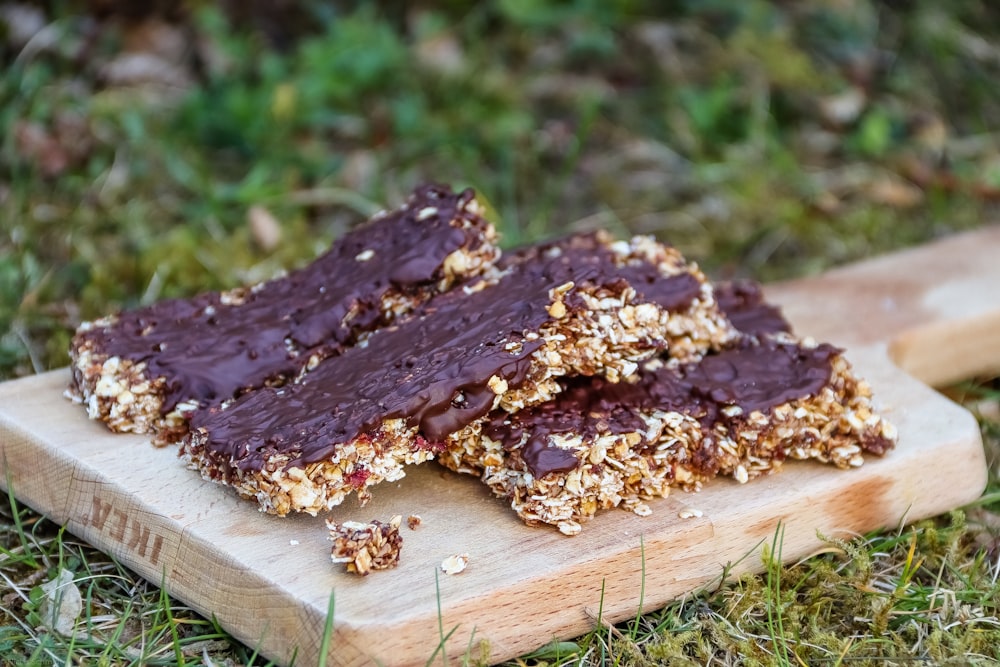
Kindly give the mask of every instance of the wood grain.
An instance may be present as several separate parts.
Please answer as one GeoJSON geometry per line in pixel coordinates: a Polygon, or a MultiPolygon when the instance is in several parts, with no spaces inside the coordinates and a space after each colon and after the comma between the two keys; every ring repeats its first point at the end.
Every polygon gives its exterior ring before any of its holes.
{"type": "Polygon", "coordinates": [[[205,614],[214,615],[230,632],[276,661],[316,664],[329,596],[335,594],[336,611],[330,664],[425,664],[439,642],[438,601],[449,656],[479,655],[479,642],[486,642],[493,661],[525,653],[557,637],[570,637],[592,629],[599,611],[611,623],[654,608],[718,577],[726,564],[739,562],[735,572],[760,569],[759,546],[771,540],[780,521],[784,528],[783,557],[796,560],[820,547],[817,531],[827,535],[852,534],[938,514],[975,499],[986,484],[986,468],[978,428],[972,416],[926,386],[1000,368],[1000,226],[990,228],[831,272],[820,277],[768,287],[800,332],[843,345],[858,371],[870,380],[884,413],[900,429],[899,447],[889,455],[850,472],[808,463],[790,463],[778,474],[742,486],[720,479],[698,494],[679,493],[652,503],[654,514],[643,519],[623,511],[604,512],[571,539],[549,529],[527,527],[474,480],[428,465],[416,468],[400,483],[376,489],[375,499],[361,510],[352,499],[332,515],[338,519],[386,519],[393,514],[421,514],[424,525],[405,534],[400,567],[359,579],[332,566],[322,518],[268,516],[181,466],[173,449],[156,449],[143,437],[110,434],[62,396],[70,376],[63,370],[0,384],[0,486],[10,483],[17,498],[113,556],[205,614]],[[460,576],[435,575],[439,562],[455,553],[469,553],[470,565],[460,576]],[[684,508],[700,509],[700,518],[680,519],[684,508]]]}

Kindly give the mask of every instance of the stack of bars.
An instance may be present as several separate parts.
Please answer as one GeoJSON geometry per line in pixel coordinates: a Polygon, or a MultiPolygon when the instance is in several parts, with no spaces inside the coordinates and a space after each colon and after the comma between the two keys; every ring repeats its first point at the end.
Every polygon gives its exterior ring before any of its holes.
{"type": "Polygon", "coordinates": [[[659,355],[642,364],[637,375],[617,384],[600,377],[575,377],[564,380],[562,392],[551,401],[513,413],[495,409],[476,437],[461,439],[438,459],[450,469],[479,475],[497,495],[510,500],[512,507],[527,524],[553,524],[568,536],[580,532],[582,522],[598,510],[621,506],[644,516],[651,512],[644,500],[666,496],[671,486],[697,491],[704,482],[719,475],[733,476],[739,483],[778,469],[786,458],[812,459],[844,468],[861,466],[864,452],[883,455],[897,438],[893,427],[873,411],[869,385],[855,376],[841,350],[830,345],[795,338],[778,310],[762,301],[759,287],[752,283],[716,284],[715,299],[738,333],[735,339],[695,360],[681,362],[659,355]]]}
{"type": "Polygon", "coordinates": [[[714,285],[675,249],[643,236],[619,242],[602,233],[577,235],[503,254],[472,193],[428,185],[415,191],[405,206],[349,233],[312,265],[258,286],[163,303],[83,325],[73,340],[73,395],[114,431],[152,432],[160,442],[180,442],[180,454],[205,477],[233,487],[271,514],[327,511],[355,493],[363,504],[378,483],[403,478],[406,466],[435,459],[452,470],[477,475],[528,524],[550,524],[571,536],[597,511],[619,506],[646,515],[648,501],[678,487],[693,491],[718,474],[744,481],[778,468],[786,458],[813,459],[846,468],[861,465],[865,452],[881,455],[894,445],[894,430],[873,411],[868,384],[854,376],[839,348],[796,338],[753,283],[714,285]]]}

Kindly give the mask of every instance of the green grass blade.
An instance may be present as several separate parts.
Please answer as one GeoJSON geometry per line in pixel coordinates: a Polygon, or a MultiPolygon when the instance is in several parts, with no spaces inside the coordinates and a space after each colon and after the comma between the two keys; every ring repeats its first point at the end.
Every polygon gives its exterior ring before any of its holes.
{"type": "Polygon", "coordinates": [[[320,648],[318,667],[326,667],[331,642],[334,628],[335,608],[335,590],[331,590],[328,603],[328,606],[320,648]]]}

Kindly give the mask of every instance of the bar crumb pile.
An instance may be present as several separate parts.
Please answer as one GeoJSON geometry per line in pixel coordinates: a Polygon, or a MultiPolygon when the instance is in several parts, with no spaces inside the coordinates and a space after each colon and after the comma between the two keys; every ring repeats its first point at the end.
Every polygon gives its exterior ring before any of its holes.
{"type": "Polygon", "coordinates": [[[402,515],[395,515],[386,524],[376,520],[366,523],[351,521],[339,523],[327,520],[326,524],[330,534],[329,539],[334,542],[331,552],[332,563],[343,564],[348,572],[364,576],[375,570],[384,570],[396,567],[399,563],[402,540],[399,531],[402,521],[402,515]]]}

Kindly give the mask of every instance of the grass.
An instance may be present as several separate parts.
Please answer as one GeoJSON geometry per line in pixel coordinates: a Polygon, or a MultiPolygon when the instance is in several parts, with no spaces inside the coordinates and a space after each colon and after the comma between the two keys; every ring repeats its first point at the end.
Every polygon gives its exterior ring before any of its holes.
{"type": "MultiPolygon", "coordinates": [[[[815,0],[803,3],[723,0],[672,3],[521,0],[422,3],[418,10],[387,0],[376,3],[249,3],[226,14],[215,3],[189,2],[184,10],[135,16],[111,2],[89,15],[73,3],[39,2],[13,20],[9,2],[0,15],[0,380],[64,366],[70,333],[79,322],[123,307],[263,279],[309,259],[345,230],[427,178],[476,188],[489,203],[508,246],[575,230],[606,227],[618,234],[651,233],[672,242],[718,277],[749,276],[768,280],[807,274],[995,220],[1000,199],[1000,138],[992,120],[1000,116],[1000,13],[982,0],[893,3],[815,0]]],[[[769,547],[761,576],[748,576],[700,591],[659,611],[543,648],[517,662],[529,664],[863,664],[998,661],[997,606],[1000,419],[997,382],[987,380],[950,390],[980,414],[992,466],[990,486],[981,501],[959,513],[846,542],[830,541],[824,554],[782,566],[780,534],[769,547]]],[[[254,651],[12,498],[0,512],[0,664],[267,664],[254,651]],[[84,619],[71,639],[46,630],[43,584],[72,571],[84,619]]]]}
{"type": "MultiPolygon", "coordinates": [[[[118,665],[167,665],[198,664],[203,654],[218,654],[222,650],[240,664],[264,664],[251,650],[235,644],[215,623],[200,617],[169,598],[163,590],[147,582],[37,514],[12,502],[0,512],[3,524],[0,571],[2,582],[0,601],[0,665],[95,664],[118,665]],[[47,597],[41,586],[63,570],[71,574],[71,585],[80,596],[80,615],[73,633],[66,637],[54,631],[51,615],[45,613],[47,597]]],[[[63,606],[69,604],[67,592],[60,595],[63,606]]],[[[60,599],[58,593],[50,598],[53,603],[60,599]]]]}

